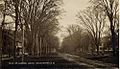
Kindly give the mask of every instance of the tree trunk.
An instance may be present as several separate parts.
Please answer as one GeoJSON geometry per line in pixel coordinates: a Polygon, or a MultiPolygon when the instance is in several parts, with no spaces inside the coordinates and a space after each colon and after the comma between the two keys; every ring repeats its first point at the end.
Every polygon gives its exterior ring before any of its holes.
{"type": "Polygon", "coordinates": [[[38,54],[40,57],[40,36],[38,34],[38,54]]]}
{"type": "Polygon", "coordinates": [[[97,53],[99,56],[99,44],[98,43],[96,45],[97,49],[97,53]]]}
{"type": "Polygon", "coordinates": [[[2,63],[2,52],[3,42],[3,38],[2,35],[3,37],[2,27],[0,27],[0,60],[2,63]]]}
{"type": "Polygon", "coordinates": [[[111,41],[112,45],[113,55],[115,55],[115,46],[116,48],[115,43],[115,34],[114,29],[115,29],[113,25],[113,17],[112,19],[113,15],[112,13],[110,18],[109,16],[110,24],[110,28],[112,37],[111,35],[111,41]]]}
{"type": "Polygon", "coordinates": [[[41,56],[42,48],[41,50],[42,46],[41,48],[42,44],[42,37],[40,37],[40,41],[39,52],[40,57],[41,56]]]}
{"type": "Polygon", "coordinates": [[[113,29],[111,31],[112,35],[111,40],[112,38],[112,43],[113,55],[115,55],[115,33],[113,29]]]}
{"type": "Polygon", "coordinates": [[[44,47],[44,39],[43,38],[45,37],[41,37],[41,55],[43,55],[44,47]]]}

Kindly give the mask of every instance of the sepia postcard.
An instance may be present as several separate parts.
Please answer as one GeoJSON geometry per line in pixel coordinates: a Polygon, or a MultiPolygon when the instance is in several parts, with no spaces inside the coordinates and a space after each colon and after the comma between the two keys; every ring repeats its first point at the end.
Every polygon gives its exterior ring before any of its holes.
{"type": "Polygon", "coordinates": [[[109,69],[119,69],[119,0],[0,0],[0,69],[88,69],[92,68],[109,69]]]}

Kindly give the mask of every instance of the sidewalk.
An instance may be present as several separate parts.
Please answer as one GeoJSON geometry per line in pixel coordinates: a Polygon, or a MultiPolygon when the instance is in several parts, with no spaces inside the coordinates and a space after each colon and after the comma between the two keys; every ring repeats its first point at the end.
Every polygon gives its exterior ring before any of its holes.
{"type": "Polygon", "coordinates": [[[113,68],[117,68],[117,66],[110,63],[103,63],[102,61],[92,60],[84,58],[79,56],[68,54],[64,54],[65,56],[71,58],[78,63],[78,62],[81,63],[82,62],[90,65],[96,67],[100,67],[113,68]]]}

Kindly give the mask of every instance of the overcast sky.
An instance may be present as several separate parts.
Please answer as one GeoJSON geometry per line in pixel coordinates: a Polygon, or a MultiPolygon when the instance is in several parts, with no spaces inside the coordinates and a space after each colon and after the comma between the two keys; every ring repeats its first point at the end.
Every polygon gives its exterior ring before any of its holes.
{"type": "Polygon", "coordinates": [[[89,0],[63,0],[64,3],[61,8],[63,8],[65,11],[64,15],[62,20],[60,20],[60,24],[66,26],[70,24],[76,23],[76,15],[79,10],[83,10],[84,9],[88,6],[89,2],[89,0]]]}
{"type": "MultiPolygon", "coordinates": [[[[61,20],[59,20],[60,24],[60,26],[66,27],[71,24],[75,24],[76,22],[76,15],[78,12],[79,11],[85,9],[88,5],[89,7],[89,0],[63,0],[64,4],[61,6],[62,10],[63,8],[65,12],[64,12],[61,20]]],[[[57,36],[59,36],[62,41],[62,39],[63,37],[67,35],[65,31],[65,28],[61,28],[62,31],[58,32],[57,36]]]]}

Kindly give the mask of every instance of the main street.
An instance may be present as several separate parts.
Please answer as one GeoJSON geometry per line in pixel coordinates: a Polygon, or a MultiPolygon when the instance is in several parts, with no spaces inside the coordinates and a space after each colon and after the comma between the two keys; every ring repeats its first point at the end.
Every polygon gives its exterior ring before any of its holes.
{"type": "Polygon", "coordinates": [[[89,68],[93,67],[85,63],[81,62],[79,63],[75,61],[71,58],[68,58],[64,55],[60,53],[53,53],[51,54],[50,54],[46,56],[42,57],[38,56],[32,56],[24,57],[24,62],[21,62],[22,59],[21,58],[17,58],[15,62],[16,63],[13,63],[13,59],[8,60],[4,60],[2,63],[2,68],[7,69],[30,69],[28,68],[37,69],[45,68],[50,69],[73,69],[86,68],[84,69],[89,68]]]}

